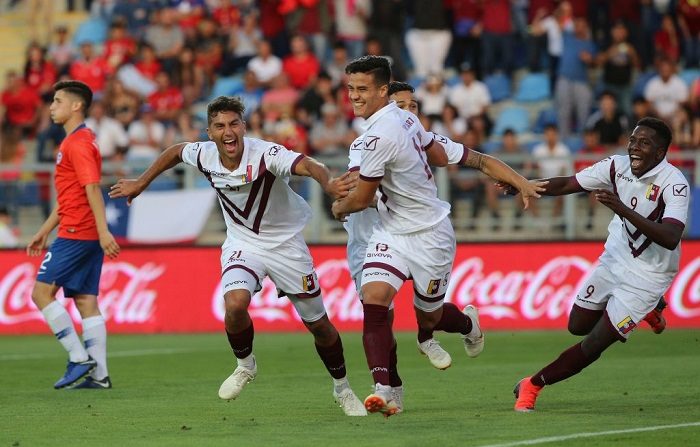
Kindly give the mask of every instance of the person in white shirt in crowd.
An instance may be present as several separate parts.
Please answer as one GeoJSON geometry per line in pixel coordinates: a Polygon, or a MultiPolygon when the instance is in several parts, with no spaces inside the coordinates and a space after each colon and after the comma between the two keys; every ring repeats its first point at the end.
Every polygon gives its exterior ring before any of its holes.
{"type": "Polygon", "coordinates": [[[119,158],[125,153],[129,145],[129,136],[120,122],[106,114],[105,105],[100,101],[93,101],[89,112],[89,116],[85,122],[86,126],[91,129],[95,133],[98,146],[103,160],[107,161],[119,158]]]}
{"type": "Polygon", "coordinates": [[[254,73],[261,86],[265,87],[269,87],[274,78],[278,76],[282,71],[282,63],[281,59],[272,53],[272,48],[270,42],[263,39],[258,42],[257,47],[257,55],[252,58],[247,64],[247,68],[254,73]]]}
{"type": "MultiPolygon", "coordinates": [[[[566,145],[559,140],[558,128],[556,124],[547,124],[544,129],[544,141],[536,145],[532,151],[532,157],[541,178],[546,178],[560,176],[569,174],[573,168],[570,161],[571,151],[566,145]]],[[[556,197],[554,205],[553,217],[561,217],[563,206],[563,197],[556,197]]],[[[532,208],[533,215],[538,216],[539,211],[536,204],[532,208]]]]}

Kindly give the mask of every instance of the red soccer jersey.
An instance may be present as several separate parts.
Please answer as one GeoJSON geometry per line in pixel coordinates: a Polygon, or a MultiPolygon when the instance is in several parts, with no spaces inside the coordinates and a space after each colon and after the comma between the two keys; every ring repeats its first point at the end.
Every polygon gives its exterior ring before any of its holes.
{"type": "Polygon", "coordinates": [[[93,92],[102,92],[105,86],[107,77],[113,71],[106,61],[106,60],[100,57],[96,57],[89,61],[82,60],[82,59],[74,61],[69,68],[70,77],[83,82],[91,88],[93,92]]]}
{"type": "Polygon", "coordinates": [[[2,94],[0,102],[6,109],[6,119],[9,124],[13,125],[28,126],[33,122],[38,109],[41,104],[41,100],[36,91],[27,85],[23,85],[18,91],[5,90],[2,94]]]}
{"type": "Polygon", "coordinates": [[[98,240],[98,235],[95,219],[88,201],[85,186],[89,184],[100,182],[101,166],[101,159],[94,133],[82,123],[78,128],[65,138],[59,148],[56,161],[55,182],[59,212],[59,224],[58,237],[82,240],[98,240]]]}
{"type": "Polygon", "coordinates": [[[170,87],[164,91],[157,91],[151,94],[148,98],[148,102],[155,112],[165,112],[171,110],[176,110],[182,108],[184,100],[182,93],[177,87],[170,87]]]}

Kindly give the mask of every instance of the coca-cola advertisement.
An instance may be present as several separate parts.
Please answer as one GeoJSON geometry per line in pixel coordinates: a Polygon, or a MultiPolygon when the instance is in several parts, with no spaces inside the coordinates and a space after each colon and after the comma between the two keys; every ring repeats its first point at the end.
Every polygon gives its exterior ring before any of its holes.
{"type": "MultiPolygon", "coordinates": [[[[459,305],[473,304],[479,307],[482,325],[488,329],[564,329],[575,295],[596,263],[602,249],[602,242],[578,243],[459,244],[446,300],[459,305]]],[[[101,277],[99,303],[112,333],[205,332],[222,330],[224,313],[220,279],[220,249],[169,247],[150,249],[127,248],[114,260],[105,259],[101,277]]],[[[0,251],[0,334],[28,334],[49,332],[42,315],[32,303],[31,293],[41,258],[29,258],[23,251],[0,251]]],[[[344,246],[311,246],[328,314],[340,330],[362,330],[362,308],[349,275],[344,246]]],[[[668,307],[665,313],[669,328],[700,327],[700,241],[684,241],[680,271],[666,295],[668,307]]],[[[257,331],[290,331],[305,330],[287,298],[280,298],[274,285],[266,278],[260,292],[253,297],[250,310],[257,331]]],[[[398,330],[414,330],[416,326],[412,303],[412,284],[405,284],[395,299],[396,316],[394,326],[398,330]]],[[[65,304],[76,322],[81,319],[72,302],[59,292],[58,299],[65,304]]]]}

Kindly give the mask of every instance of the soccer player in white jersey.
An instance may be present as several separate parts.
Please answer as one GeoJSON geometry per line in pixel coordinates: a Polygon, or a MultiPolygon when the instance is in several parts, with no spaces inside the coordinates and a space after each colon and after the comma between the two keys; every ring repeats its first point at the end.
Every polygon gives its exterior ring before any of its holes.
{"type": "Polygon", "coordinates": [[[199,169],[216,191],[227,226],[227,236],[222,248],[221,262],[225,312],[225,328],[229,343],[237,360],[235,371],[224,381],[219,390],[219,398],[236,399],[246,384],[257,376],[257,365],[253,350],[254,328],[248,310],[253,295],[261,289],[262,282],[267,275],[275,283],[280,295],[287,295],[307,328],[313,334],[317,352],[333,379],[335,399],[348,416],[366,416],[365,408],[351,389],[347,379],[342,343],[339,334],[328,318],[322,300],[320,287],[309,251],[301,232],[312,214],[309,205],[288,186],[289,175],[312,176],[334,199],[345,195],[350,185],[341,178],[332,180],[326,166],[302,154],[295,153],[276,143],[245,137],[244,106],[239,98],[219,97],[208,105],[208,135],[211,141],[177,144],[165,150],[153,164],[136,180],[121,179],[111,188],[110,197],[127,197],[131,202],[161,173],[182,161],[199,169]]]}
{"type": "MultiPolygon", "coordinates": [[[[478,169],[493,179],[497,182],[520,185],[526,188],[527,180],[502,161],[494,157],[480,153],[459,143],[453,141],[445,136],[431,132],[435,141],[440,142],[446,153],[448,164],[459,164],[478,169]],[[474,165],[473,161],[477,155],[479,162],[474,165]],[[471,161],[468,158],[469,152],[473,152],[471,161]]],[[[433,330],[419,327],[417,339],[419,351],[427,356],[433,366],[439,369],[445,369],[451,365],[451,355],[440,346],[438,341],[433,338],[433,330]]],[[[393,81],[389,84],[389,99],[395,101],[398,107],[415,115],[420,113],[419,104],[414,95],[415,89],[409,83],[393,81]]],[[[444,303],[443,308],[455,305],[451,303],[444,303]]],[[[536,190],[541,190],[542,184],[536,184],[536,190]]]]}
{"type": "MultiPolygon", "coordinates": [[[[389,368],[392,347],[394,343],[388,308],[401,285],[410,277],[414,282],[414,305],[419,326],[462,334],[468,355],[474,358],[483,348],[483,335],[479,327],[477,309],[470,305],[462,312],[455,308],[443,308],[443,299],[448,283],[456,246],[454,231],[448,218],[450,205],[438,199],[436,187],[427,160],[433,139],[422,127],[416,116],[400,109],[388,97],[388,88],[391,72],[387,59],[376,56],[363,56],[347,65],[349,95],[356,115],[366,119],[361,143],[356,146],[362,150],[357,187],[344,198],[333,203],[332,212],[341,221],[349,214],[364,210],[373,204],[378,190],[377,206],[379,217],[366,250],[361,282],[364,315],[363,342],[369,368],[375,383],[375,392],[365,399],[365,407],[371,412],[380,412],[387,416],[397,413],[397,406],[392,397],[389,368]]],[[[534,186],[525,186],[525,200],[534,195],[534,186]]]]}
{"type": "Polygon", "coordinates": [[[592,191],[598,201],[612,210],[615,214],[608,228],[609,234],[598,265],[578,293],[569,317],[568,329],[572,334],[584,336],[583,340],[563,352],[557,359],[534,374],[521,380],[514,390],[516,398],[515,411],[533,412],[537,396],[545,385],[551,385],[573,376],[598,359],[607,348],[617,341],[625,342],[637,326],[654,308],[679,270],[680,242],[687,218],[689,203],[689,185],[681,172],[665,159],[671,139],[671,130],[662,120],[646,117],[638,122],[628,141],[627,155],[613,155],[569,177],[550,178],[543,195],[561,195],[592,191]]]}

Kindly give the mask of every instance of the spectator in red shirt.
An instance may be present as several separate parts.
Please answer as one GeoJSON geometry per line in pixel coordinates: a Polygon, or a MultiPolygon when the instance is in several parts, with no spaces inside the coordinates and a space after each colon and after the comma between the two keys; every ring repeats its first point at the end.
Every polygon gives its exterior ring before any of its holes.
{"type": "Polygon", "coordinates": [[[0,102],[2,106],[0,114],[3,129],[12,129],[26,136],[32,134],[36,125],[38,116],[37,112],[41,104],[41,100],[36,90],[28,86],[20,76],[14,71],[9,71],[6,76],[6,88],[3,90],[0,102]]]}
{"type": "Polygon", "coordinates": [[[676,28],[672,18],[669,14],[663,16],[660,29],[654,33],[654,47],[656,54],[664,55],[673,62],[676,63],[679,61],[680,53],[680,45],[676,28]]]}
{"type": "Polygon", "coordinates": [[[212,17],[216,23],[221,34],[228,35],[229,29],[235,24],[240,24],[241,20],[241,13],[238,7],[234,4],[233,0],[223,1],[218,1],[218,5],[213,10],[211,14],[212,17]]]}
{"type": "Polygon", "coordinates": [[[678,5],[678,21],[682,34],[684,45],[684,58],[686,67],[697,67],[700,60],[700,5],[697,1],[691,0],[679,0],[678,5]]]}
{"type": "Polygon", "coordinates": [[[511,22],[510,0],[485,0],[483,3],[483,14],[482,21],[483,25],[482,38],[482,59],[484,74],[488,75],[499,69],[509,75],[513,68],[513,32],[511,22]]]}
{"type": "Polygon", "coordinates": [[[177,87],[172,85],[170,77],[166,72],[162,71],[156,75],[156,81],[158,88],[154,93],[149,96],[148,103],[152,108],[155,113],[156,118],[164,124],[169,125],[173,123],[184,103],[184,99],[181,91],[177,87]]]}
{"type": "Polygon", "coordinates": [[[117,20],[111,26],[109,36],[104,45],[104,56],[113,71],[125,63],[131,60],[135,55],[137,51],[136,41],[132,37],[127,34],[126,25],[125,21],[117,20]]]}
{"type": "Polygon", "coordinates": [[[94,94],[100,94],[104,89],[108,76],[112,73],[112,69],[104,58],[95,54],[93,45],[90,41],[85,41],[80,45],[81,57],[72,63],[69,70],[69,74],[72,79],[82,82],[88,85],[94,94]]]}
{"type": "Polygon", "coordinates": [[[47,61],[45,50],[35,42],[29,46],[27,53],[27,60],[25,64],[24,74],[24,78],[26,85],[35,90],[42,98],[45,102],[50,103],[53,95],[53,85],[56,81],[57,75],[56,70],[51,62],[47,61]]]}
{"type": "Polygon", "coordinates": [[[314,54],[310,52],[308,44],[304,38],[300,36],[294,36],[291,41],[290,44],[292,54],[283,59],[283,70],[287,75],[292,86],[301,90],[306,89],[317,76],[320,70],[320,65],[314,54]]]}
{"type": "Polygon", "coordinates": [[[154,81],[156,76],[162,69],[162,65],[158,60],[152,46],[145,42],[141,44],[139,55],[139,60],[134,65],[139,72],[145,77],[154,81]]]}

